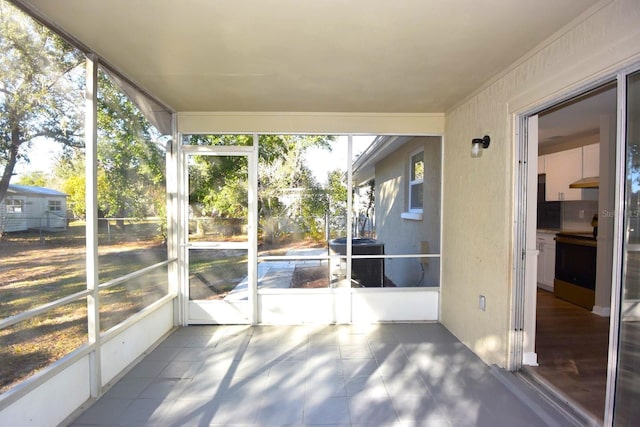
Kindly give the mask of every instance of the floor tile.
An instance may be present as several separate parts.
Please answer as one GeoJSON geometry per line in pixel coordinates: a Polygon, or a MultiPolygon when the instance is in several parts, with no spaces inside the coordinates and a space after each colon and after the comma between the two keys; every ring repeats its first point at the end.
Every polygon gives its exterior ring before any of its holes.
{"type": "Polygon", "coordinates": [[[143,390],[145,390],[153,380],[153,378],[135,377],[126,376],[111,387],[104,397],[106,398],[129,399],[137,398],[143,390]]]}
{"type": "Polygon", "coordinates": [[[168,408],[173,402],[167,403],[159,399],[135,399],[125,410],[122,414],[121,420],[126,420],[127,424],[134,423],[144,423],[161,424],[168,408]]]}
{"type": "Polygon", "coordinates": [[[256,424],[262,426],[302,425],[303,421],[304,405],[304,397],[292,398],[285,397],[281,399],[267,399],[263,401],[257,415],[256,424]]]}
{"type": "Polygon", "coordinates": [[[449,421],[448,415],[434,398],[428,394],[424,395],[414,394],[408,394],[403,396],[396,396],[391,399],[399,420],[403,422],[410,422],[427,421],[431,422],[440,421],[449,421]]]}
{"type": "Polygon", "coordinates": [[[400,374],[395,376],[382,376],[385,385],[391,397],[398,397],[410,394],[424,395],[425,394],[430,395],[429,389],[419,375],[400,374]]]}
{"type": "Polygon", "coordinates": [[[364,344],[360,344],[356,345],[340,345],[340,354],[342,359],[373,359],[373,355],[368,345],[364,344]]]}
{"type": "Polygon", "coordinates": [[[394,324],[365,326],[320,326],[260,327],[232,326],[180,328],[154,350],[70,425],[77,427],[85,425],[189,426],[285,426],[318,425],[344,426],[437,427],[523,425],[542,425],[541,419],[499,382],[484,363],[439,324],[394,324]]]}
{"type": "Polygon", "coordinates": [[[188,379],[164,378],[156,378],[140,393],[139,398],[165,400],[174,399],[179,398],[187,385],[192,380],[188,379]]]}
{"type": "Polygon", "coordinates": [[[347,395],[351,397],[359,395],[378,396],[388,397],[389,395],[382,378],[378,376],[360,376],[346,379],[345,386],[347,395]]]}
{"type": "Polygon", "coordinates": [[[345,359],[340,361],[340,365],[343,371],[343,375],[347,378],[357,377],[362,376],[380,376],[379,367],[378,363],[372,359],[345,359]]]}
{"type": "Polygon", "coordinates": [[[347,425],[350,423],[349,410],[349,402],[347,397],[333,397],[320,399],[308,398],[305,400],[304,411],[304,425],[318,425],[343,424],[347,425]]]}
{"type": "Polygon", "coordinates": [[[351,421],[355,424],[376,425],[383,425],[397,422],[398,418],[392,402],[387,396],[375,395],[357,395],[349,398],[349,409],[351,421]]]}
{"type": "Polygon", "coordinates": [[[121,399],[101,398],[75,420],[76,423],[80,424],[113,425],[120,422],[120,417],[135,399],[121,399]]]}
{"type": "Polygon", "coordinates": [[[333,376],[321,380],[315,379],[311,379],[306,382],[305,394],[306,398],[315,401],[321,400],[325,398],[338,397],[344,397],[346,394],[344,378],[340,376],[333,376]]]}
{"type": "Polygon", "coordinates": [[[171,362],[165,361],[159,361],[147,360],[145,359],[136,365],[126,376],[133,377],[143,377],[150,378],[157,377],[167,366],[171,362]]]}
{"type": "Polygon", "coordinates": [[[168,363],[166,367],[158,374],[158,377],[165,378],[191,378],[199,372],[199,368],[202,364],[202,362],[180,362],[174,361],[168,363]]]}

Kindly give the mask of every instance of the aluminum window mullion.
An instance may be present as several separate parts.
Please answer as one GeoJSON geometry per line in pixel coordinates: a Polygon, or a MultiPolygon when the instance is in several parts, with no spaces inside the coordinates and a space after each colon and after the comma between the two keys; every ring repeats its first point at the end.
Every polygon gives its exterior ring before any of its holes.
{"type": "Polygon", "coordinates": [[[623,272],[626,268],[624,262],[625,254],[624,250],[625,240],[625,203],[626,173],[625,169],[626,159],[626,126],[627,78],[630,73],[621,73],[617,75],[617,88],[616,153],[615,179],[616,181],[614,199],[616,204],[613,228],[613,244],[611,306],[609,333],[609,342],[605,406],[604,425],[613,425],[616,384],[618,372],[619,340],[619,334],[621,318],[621,297],[623,272]]]}
{"type": "Polygon", "coordinates": [[[97,102],[98,80],[98,58],[94,55],[88,55],[86,59],[85,126],[85,137],[86,159],[85,164],[86,198],[86,267],[87,289],[91,291],[87,297],[88,333],[88,341],[90,345],[95,344],[89,355],[90,361],[90,392],[92,397],[97,398],[101,390],[100,329],[99,273],[98,248],[98,217],[97,212],[98,208],[97,191],[97,102]]]}
{"type": "Polygon", "coordinates": [[[257,248],[259,215],[258,208],[258,185],[259,153],[259,134],[253,133],[253,146],[248,148],[252,150],[248,158],[248,216],[247,220],[248,224],[248,242],[249,246],[248,251],[248,299],[250,307],[249,320],[250,325],[257,325],[260,320],[258,311],[257,284],[258,279],[257,266],[258,252],[257,248]]]}

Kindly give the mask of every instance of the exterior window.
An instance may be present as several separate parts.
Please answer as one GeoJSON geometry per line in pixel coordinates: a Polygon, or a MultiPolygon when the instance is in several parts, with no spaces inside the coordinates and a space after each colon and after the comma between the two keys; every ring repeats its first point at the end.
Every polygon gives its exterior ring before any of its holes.
{"type": "Polygon", "coordinates": [[[48,203],[49,211],[53,211],[58,212],[62,210],[61,201],[57,201],[51,200],[48,203]]]}
{"type": "Polygon", "coordinates": [[[18,213],[22,213],[23,211],[23,200],[17,199],[7,199],[5,203],[6,207],[6,212],[18,213]]]}
{"type": "Polygon", "coordinates": [[[409,212],[423,212],[423,190],[424,168],[424,151],[421,151],[411,156],[410,165],[409,194],[409,212]]]}

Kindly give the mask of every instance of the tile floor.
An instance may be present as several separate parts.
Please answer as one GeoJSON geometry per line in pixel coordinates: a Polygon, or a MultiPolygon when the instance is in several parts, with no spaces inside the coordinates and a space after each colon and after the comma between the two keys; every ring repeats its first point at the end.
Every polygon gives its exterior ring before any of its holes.
{"type": "MultiPolygon", "coordinates": [[[[232,326],[195,326],[179,329],[164,341],[71,424],[75,427],[99,425],[166,426],[305,426],[310,425],[355,426],[519,426],[569,425],[561,418],[542,417],[510,392],[484,363],[439,324],[389,324],[365,326],[264,326],[254,327],[232,326]]],[[[544,400],[535,404],[548,408],[544,400]]]]}

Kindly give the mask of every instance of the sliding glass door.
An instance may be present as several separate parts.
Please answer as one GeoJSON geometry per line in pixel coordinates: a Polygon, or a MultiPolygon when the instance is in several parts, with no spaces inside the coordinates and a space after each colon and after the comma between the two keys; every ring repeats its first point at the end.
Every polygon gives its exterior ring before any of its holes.
{"type": "Polygon", "coordinates": [[[640,420],[640,349],[640,72],[627,76],[626,125],[626,170],[625,201],[622,286],[620,300],[617,377],[615,387],[614,425],[632,425],[640,420]]]}

